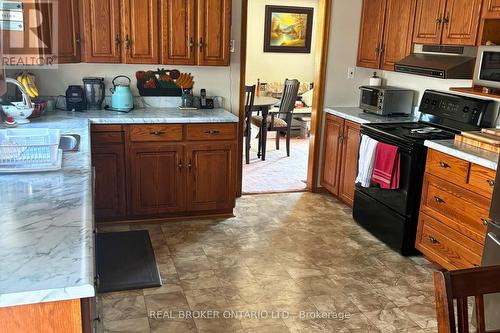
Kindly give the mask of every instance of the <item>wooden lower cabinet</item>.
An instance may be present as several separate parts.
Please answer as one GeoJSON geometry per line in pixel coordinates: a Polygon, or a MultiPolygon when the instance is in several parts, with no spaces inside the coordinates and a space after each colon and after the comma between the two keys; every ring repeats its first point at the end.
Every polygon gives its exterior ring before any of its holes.
{"type": "Polygon", "coordinates": [[[480,264],[487,226],[488,214],[493,192],[488,188],[494,186],[494,171],[430,149],[428,156],[424,179],[416,243],[416,248],[422,252],[428,259],[449,270],[469,268],[480,264]]]}
{"type": "Polygon", "coordinates": [[[193,124],[189,125],[175,124],[159,125],[130,125],[126,126],[106,125],[95,125],[92,129],[92,160],[95,170],[95,215],[98,222],[199,215],[222,214],[231,213],[235,205],[236,189],[236,134],[236,124],[193,124]]]}
{"type": "Polygon", "coordinates": [[[351,121],[347,121],[340,117],[329,114],[327,114],[325,124],[323,143],[323,157],[322,162],[321,185],[348,205],[352,207],[354,199],[355,185],[355,181],[357,174],[358,155],[360,139],[360,125],[351,121]]]}

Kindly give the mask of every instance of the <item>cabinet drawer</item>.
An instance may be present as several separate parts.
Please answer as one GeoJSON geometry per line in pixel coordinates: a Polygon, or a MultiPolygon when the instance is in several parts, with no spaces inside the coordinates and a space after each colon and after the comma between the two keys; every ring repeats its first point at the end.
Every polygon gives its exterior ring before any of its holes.
{"type": "Polygon", "coordinates": [[[133,142],[158,142],[177,141],[181,141],[183,137],[183,126],[179,124],[175,124],[171,125],[130,125],[130,140],[133,142]]]}
{"type": "Polygon", "coordinates": [[[192,141],[218,140],[232,140],[236,139],[236,124],[192,124],[187,126],[187,140],[192,141]]]}
{"type": "Polygon", "coordinates": [[[465,228],[478,234],[482,237],[486,230],[486,221],[489,215],[488,208],[488,200],[483,200],[475,194],[435,178],[427,175],[424,181],[424,189],[422,202],[424,213],[427,209],[433,213],[437,213],[454,221],[457,226],[461,229],[465,228]]]}
{"type": "Polygon", "coordinates": [[[482,250],[482,246],[472,241],[441,224],[436,220],[424,214],[420,214],[419,221],[419,229],[417,235],[417,240],[416,247],[425,255],[430,259],[447,269],[457,269],[470,268],[480,263],[482,250]]]}
{"type": "Polygon", "coordinates": [[[123,133],[121,132],[103,132],[97,131],[99,132],[92,132],[91,135],[91,139],[92,145],[113,144],[122,143],[124,142],[123,133]]]}
{"type": "Polygon", "coordinates": [[[426,167],[426,172],[431,174],[442,178],[450,182],[460,185],[465,185],[467,179],[469,168],[469,163],[446,154],[441,153],[433,150],[429,150],[426,167]]]}
{"type": "Polygon", "coordinates": [[[123,129],[122,125],[107,125],[95,124],[91,126],[91,131],[94,132],[121,132],[123,129]]]}
{"type": "Polygon", "coordinates": [[[473,164],[471,166],[469,177],[469,185],[480,194],[489,198],[491,198],[493,193],[493,189],[495,185],[495,180],[496,176],[495,171],[473,164]]]}

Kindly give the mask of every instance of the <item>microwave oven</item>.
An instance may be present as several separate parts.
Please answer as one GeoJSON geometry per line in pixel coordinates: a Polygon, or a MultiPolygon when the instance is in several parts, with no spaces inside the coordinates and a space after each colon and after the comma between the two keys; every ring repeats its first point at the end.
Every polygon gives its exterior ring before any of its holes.
{"type": "Polygon", "coordinates": [[[379,86],[360,86],[360,107],[363,111],[383,116],[400,115],[408,115],[412,113],[414,95],[414,91],[400,88],[387,86],[383,87],[379,86]]]}
{"type": "Polygon", "coordinates": [[[474,85],[484,86],[489,88],[500,89],[500,46],[482,46],[478,48],[478,54],[476,60],[474,79],[474,85]]]}

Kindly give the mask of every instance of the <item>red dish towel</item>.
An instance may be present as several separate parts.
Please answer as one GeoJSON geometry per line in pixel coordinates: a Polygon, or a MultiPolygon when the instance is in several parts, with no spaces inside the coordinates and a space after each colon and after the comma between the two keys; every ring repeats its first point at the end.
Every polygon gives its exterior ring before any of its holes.
{"type": "Polygon", "coordinates": [[[383,143],[378,143],[376,151],[372,181],[379,184],[382,189],[389,189],[394,190],[399,188],[400,168],[400,155],[398,151],[398,147],[383,143]]]}

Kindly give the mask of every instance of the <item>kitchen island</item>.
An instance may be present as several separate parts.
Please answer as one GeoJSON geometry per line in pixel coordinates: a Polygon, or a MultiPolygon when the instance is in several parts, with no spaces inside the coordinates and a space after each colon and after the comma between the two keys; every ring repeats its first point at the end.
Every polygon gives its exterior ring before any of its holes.
{"type": "Polygon", "coordinates": [[[102,111],[92,111],[80,113],[58,111],[36,119],[21,128],[46,128],[61,129],[63,134],[77,134],[81,136],[79,151],[64,153],[62,169],[55,172],[1,175],[0,180],[1,199],[0,204],[0,284],[0,323],[3,319],[2,312],[6,307],[89,298],[95,296],[94,283],[95,274],[94,263],[94,242],[93,189],[90,132],[92,124],[193,124],[238,123],[238,117],[222,109],[202,111],[181,111],[177,109],[144,109],[125,113],[102,111]]]}

